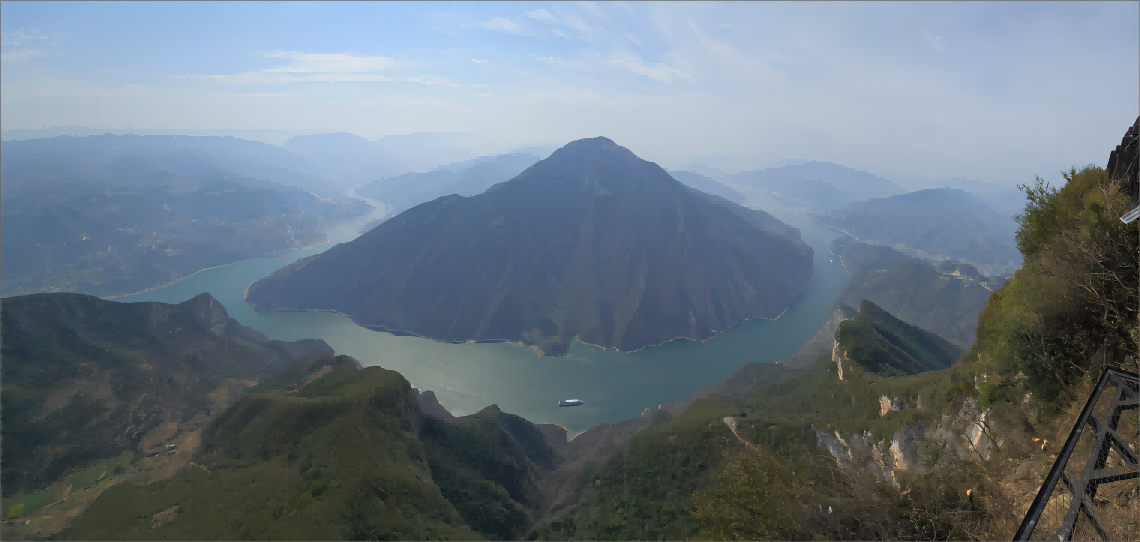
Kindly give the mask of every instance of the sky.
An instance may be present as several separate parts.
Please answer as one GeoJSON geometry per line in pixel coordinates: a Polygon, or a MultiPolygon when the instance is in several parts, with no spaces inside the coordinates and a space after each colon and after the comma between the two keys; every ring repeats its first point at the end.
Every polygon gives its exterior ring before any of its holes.
{"type": "Polygon", "coordinates": [[[653,2],[344,2],[89,2],[71,3],[3,1],[0,10],[0,129],[25,129],[70,125],[114,129],[270,129],[352,133],[369,139],[420,132],[473,132],[489,146],[504,149],[531,144],[556,144],[601,135],[666,168],[758,169],[793,159],[827,161],[875,173],[900,182],[962,178],[1013,186],[1040,177],[1060,182],[1061,170],[1093,163],[1102,166],[1140,111],[1140,2],[889,2],[885,3],[653,2]]]}

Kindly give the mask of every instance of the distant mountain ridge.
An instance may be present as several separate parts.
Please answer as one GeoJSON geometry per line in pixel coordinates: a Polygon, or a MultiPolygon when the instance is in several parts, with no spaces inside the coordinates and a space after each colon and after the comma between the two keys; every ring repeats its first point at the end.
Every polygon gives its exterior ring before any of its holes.
{"type": "Polygon", "coordinates": [[[447,341],[506,339],[533,346],[539,353],[562,354],[576,336],[585,343],[631,351],[683,337],[702,341],[746,318],[776,318],[806,286],[811,274],[811,249],[799,239],[798,232],[764,212],[751,210],[680,184],[657,165],[644,161],[604,137],[572,142],[517,176],[471,198],[448,196],[414,207],[355,240],[285,268],[251,286],[246,299],[260,310],[324,309],[342,312],[362,326],[401,331],[447,341]]]}
{"type": "Polygon", "coordinates": [[[708,176],[697,173],[686,171],[667,171],[673,178],[690,187],[711,195],[718,196],[737,204],[743,205],[747,199],[745,195],[734,189],[708,176]]]}
{"type": "Polygon", "coordinates": [[[512,153],[502,155],[481,157],[458,164],[450,164],[425,173],[409,173],[373,181],[356,190],[357,194],[394,206],[393,214],[397,214],[422,203],[453,194],[468,197],[482,193],[493,185],[513,178],[538,161],[537,157],[524,153],[512,153]]]}
{"type": "Polygon", "coordinates": [[[864,242],[887,246],[933,260],[952,260],[969,263],[986,275],[1000,275],[1017,268],[1022,259],[1015,245],[1012,222],[994,211],[979,197],[961,190],[944,188],[925,190],[894,196],[850,203],[841,209],[817,215],[819,222],[845,232],[864,242]]]}
{"type": "Polygon", "coordinates": [[[193,181],[198,177],[217,177],[223,175],[235,175],[265,183],[296,187],[328,197],[340,197],[343,190],[334,179],[324,174],[312,163],[282,148],[257,141],[249,141],[231,137],[195,136],[120,136],[108,135],[82,137],[60,136],[54,138],[1,142],[0,174],[5,180],[2,192],[4,198],[19,194],[28,187],[67,183],[71,184],[94,183],[105,185],[138,187],[149,185],[151,172],[164,172],[193,181]]]}
{"type": "Polygon", "coordinates": [[[729,184],[748,186],[765,192],[789,205],[807,207],[819,210],[838,208],[850,202],[871,198],[891,196],[907,192],[901,185],[873,174],[826,162],[811,161],[805,163],[754,171],[743,171],[721,176],[729,184]]]}
{"type": "Polygon", "coordinates": [[[3,179],[0,202],[4,242],[0,247],[3,269],[0,278],[4,296],[53,291],[72,291],[101,296],[123,296],[166,285],[201,270],[252,258],[272,256],[279,251],[314,246],[327,240],[323,229],[332,221],[360,214],[370,207],[361,200],[326,194],[326,180],[308,164],[279,147],[231,138],[108,135],[4,142],[0,165],[3,179]]]}
{"type": "Polygon", "coordinates": [[[959,264],[950,262],[932,263],[908,256],[888,247],[876,246],[840,238],[832,242],[832,251],[848,271],[849,279],[835,303],[857,306],[866,298],[901,320],[937,334],[961,348],[969,348],[975,341],[979,315],[992,293],[1001,286],[1001,277],[986,277],[969,264],[959,264]]]}
{"type": "Polygon", "coordinates": [[[357,188],[376,180],[397,176],[410,172],[425,172],[444,164],[491,153],[479,151],[488,146],[474,134],[456,133],[417,133],[381,137],[375,141],[349,133],[333,133],[297,135],[284,143],[284,150],[304,159],[326,171],[335,179],[342,190],[346,188],[357,188]]]}

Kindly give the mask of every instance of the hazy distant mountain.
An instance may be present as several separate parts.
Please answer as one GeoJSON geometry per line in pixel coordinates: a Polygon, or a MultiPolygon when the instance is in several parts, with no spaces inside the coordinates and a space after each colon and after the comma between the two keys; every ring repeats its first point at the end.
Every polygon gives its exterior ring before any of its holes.
{"type": "Polygon", "coordinates": [[[952,178],[947,180],[924,182],[910,190],[915,191],[920,189],[947,188],[956,188],[977,196],[989,207],[1004,218],[1008,227],[1016,230],[1016,224],[1013,217],[1024,212],[1027,199],[1025,192],[1013,186],[959,178],[952,178]]]}
{"type": "Polygon", "coordinates": [[[411,208],[357,239],[291,265],[252,285],[246,298],[260,310],[331,309],[351,316],[360,325],[452,341],[506,339],[534,346],[540,352],[562,354],[576,336],[587,343],[629,351],[683,337],[701,341],[750,317],[776,318],[806,286],[811,277],[812,251],[791,228],[766,215],[684,186],[659,168],[603,137],[572,142],[519,175],[474,197],[448,196],[411,208]]]}
{"type": "Polygon", "coordinates": [[[1020,267],[1021,257],[1016,248],[1012,222],[995,212],[979,197],[957,189],[929,189],[892,197],[854,202],[841,209],[817,216],[819,221],[846,232],[864,242],[886,246],[931,260],[954,260],[972,264],[985,275],[998,275],[1020,267]]]}
{"type": "Polygon", "coordinates": [[[743,205],[747,199],[745,195],[734,189],[708,176],[697,173],[685,171],[667,171],[673,178],[686,185],[706,193],[722,197],[734,203],[743,205]]]}
{"type": "Polygon", "coordinates": [[[163,172],[184,177],[231,175],[244,177],[259,184],[292,186],[327,197],[340,195],[343,191],[333,178],[326,176],[313,164],[282,148],[260,142],[227,137],[102,135],[83,137],[60,136],[56,138],[0,142],[0,175],[5,179],[0,193],[5,199],[19,194],[26,188],[63,183],[126,186],[145,186],[153,172],[163,172]]]}
{"type": "Polygon", "coordinates": [[[857,306],[865,299],[869,300],[900,319],[935,333],[962,348],[969,348],[975,342],[978,317],[993,291],[1000,287],[1001,279],[983,276],[972,265],[947,262],[935,264],[905,255],[888,247],[875,246],[848,240],[836,240],[832,245],[832,252],[843,262],[850,278],[835,303],[857,306]]]}
{"type": "Polygon", "coordinates": [[[826,162],[811,161],[806,163],[754,171],[746,171],[725,175],[721,178],[731,184],[752,187],[768,193],[789,204],[823,210],[838,208],[852,201],[897,195],[907,191],[900,185],[873,174],[826,162]]]}
{"type": "Polygon", "coordinates": [[[360,200],[322,198],[302,188],[273,184],[280,181],[313,181],[301,174],[268,172],[269,178],[247,176],[240,171],[258,172],[258,160],[279,157],[297,159],[280,149],[229,138],[101,136],[94,137],[4,142],[2,159],[3,177],[0,223],[3,230],[0,283],[4,296],[50,291],[73,291],[101,296],[125,295],[164,285],[204,269],[256,257],[269,256],[280,250],[310,246],[327,240],[322,230],[329,221],[362,213],[370,207],[360,200]],[[230,155],[253,151],[250,162],[233,168],[230,155]]]}
{"type": "Polygon", "coordinates": [[[494,156],[486,156],[443,167],[424,173],[410,173],[374,181],[356,190],[356,194],[395,206],[394,213],[399,213],[416,205],[449,195],[472,196],[482,193],[493,185],[513,178],[537,162],[538,158],[529,154],[516,153],[494,156]]]}
{"type": "Polygon", "coordinates": [[[957,361],[966,352],[938,335],[900,320],[870,301],[864,300],[860,303],[859,315],[841,323],[836,334],[836,348],[841,354],[846,369],[854,365],[883,376],[902,376],[943,369],[957,361]]]}
{"type": "Polygon", "coordinates": [[[305,159],[325,171],[345,188],[354,187],[391,170],[395,166],[387,157],[382,155],[381,150],[374,142],[353,134],[345,133],[332,133],[334,134],[300,135],[289,139],[284,146],[287,151],[305,159]]]}
{"type": "Polygon", "coordinates": [[[329,172],[345,188],[357,188],[370,182],[411,172],[425,172],[446,164],[489,153],[481,152],[487,145],[473,134],[457,133],[417,133],[405,135],[383,137],[374,141],[355,135],[341,132],[329,134],[301,135],[289,139],[285,144],[285,149],[329,172]]]}

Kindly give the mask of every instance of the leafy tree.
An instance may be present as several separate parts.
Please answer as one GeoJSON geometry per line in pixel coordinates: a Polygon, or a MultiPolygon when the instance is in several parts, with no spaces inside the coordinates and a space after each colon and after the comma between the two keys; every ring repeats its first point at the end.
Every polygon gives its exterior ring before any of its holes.
{"type": "Polygon", "coordinates": [[[1020,371],[1031,378],[1031,386],[1048,404],[1088,374],[1096,374],[1105,364],[1118,363],[1127,356],[1137,359],[1137,307],[1140,303],[1137,223],[1125,224],[1119,220],[1127,201],[1121,182],[1093,164],[1081,169],[1062,172],[1066,184],[1055,189],[1039,177],[1033,187],[1022,185],[1028,200],[1025,212],[1016,217],[1019,227],[1016,235],[1019,248],[1025,256],[1025,264],[1015,277],[991,297],[989,305],[981,316],[979,326],[980,357],[994,361],[1000,373],[1014,373],[1020,371]]]}
{"type": "Polygon", "coordinates": [[[702,533],[715,539],[734,540],[767,540],[796,538],[797,528],[793,516],[794,497],[799,485],[798,479],[785,462],[779,461],[762,448],[755,448],[731,461],[725,468],[713,487],[694,493],[692,498],[695,514],[705,527],[702,533]]]}
{"type": "Polygon", "coordinates": [[[1018,188],[1026,192],[1028,201],[1024,212],[1014,217],[1019,227],[1015,237],[1019,251],[1026,257],[1034,256],[1048,239],[1055,235],[1057,224],[1056,216],[1059,190],[1043,179],[1036,177],[1034,186],[1019,183],[1018,188]]]}

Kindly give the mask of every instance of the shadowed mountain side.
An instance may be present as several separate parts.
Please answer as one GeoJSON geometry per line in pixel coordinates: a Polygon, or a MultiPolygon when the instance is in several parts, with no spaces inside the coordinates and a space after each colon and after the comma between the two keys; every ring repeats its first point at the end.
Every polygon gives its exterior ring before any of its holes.
{"type": "Polygon", "coordinates": [[[563,354],[575,336],[586,343],[630,352],[680,337],[703,341],[745,319],[778,317],[811,280],[812,251],[793,230],[770,217],[684,186],[659,168],[603,137],[572,142],[510,181],[498,184],[475,197],[448,196],[414,207],[356,239],[282,269],[250,287],[246,299],[260,310],[330,309],[348,315],[359,325],[450,341],[506,339],[532,345],[539,354],[563,354]]]}
{"type": "Polygon", "coordinates": [[[840,258],[851,277],[837,299],[837,303],[857,306],[866,298],[901,320],[935,333],[962,348],[969,348],[975,341],[979,315],[990,296],[1000,285],[1000,280],[983,276],[972,265],[947,262],[934,264],[906,256],[890,248],[842,240],[833,243],[833,252],[840,258]]]}
{"type": "Polygon", "coordinates": [[[206,293],[177,305],[152,302],[123,304],[79,294],[38,294],[1,300],[3,332],[3,495],[42,489],[73,468],[86,468],[88,462],[118,455],[125,451],[147,453],[149,446],[195,426],[261,379],[278,373],[292,360],[333,349],[319,339],[289,343],[271,340],[229,318],[223,306],[206,293]],[[175,432],[153,442],[149,432],[164,424],[175,432]]]}
{"type": "Polygon", "coordinates": [[[853,202],[841,209],[817,216],[820,222],[844,231],[864,242],[891,247],[933,260],[953,260],[970,263],[987,275],[999,275],[1018,267],[1022,259],[1015,246],[1013,224],[1009,218],[995,212],[979,197],[957,189],[929,189],[891,197],[853,202]]]}
{"type": "Polygon", "coordinates": [[[439,403],[437,398],[433,391],[429,390],[419,392],[420,405],[423,412],[437,417],[446,421],[451,421],[457,418],[439,403]]]}
{"type": "Polygon", "coordinates": [[[516,415],[504,413],[494,404],[477,413],[447,422],[433,416],[424,417],[419,433],[427,454],[433,479],[446,499],[452,503],[466,522],[476,531],[492,539],[519,540],[538,515],[542,501],[541,481],[556,469],[561,462],[558,452],[547,443],[545,433],[540,427],[516,415]]]}
{"type": "Polygon", "coordinates": [[[902,376],[943,369],[957,361],[965,352],[942,337],[896,318],[869,301],[863,299],[859,315],[841,323],[836,334],[836,347],[846,366],[857,365],[882,376],[902,376]]]}
{"type": "Polygon", "coordinates": [[[633,436],[648,428],[666,423],[674,417],[670,414],[656,409],[647,409],[641,416],[620,422],[596,424],[567,442],[565,430],[555,426],[544,430],[547,434],[547,441],[559,454],[561,462],[557,470],[541,481],[544,498],[540,523],[533,527],[539,527],[577,507],[598,470],[614,452],[626,447],[633,436]]]}

